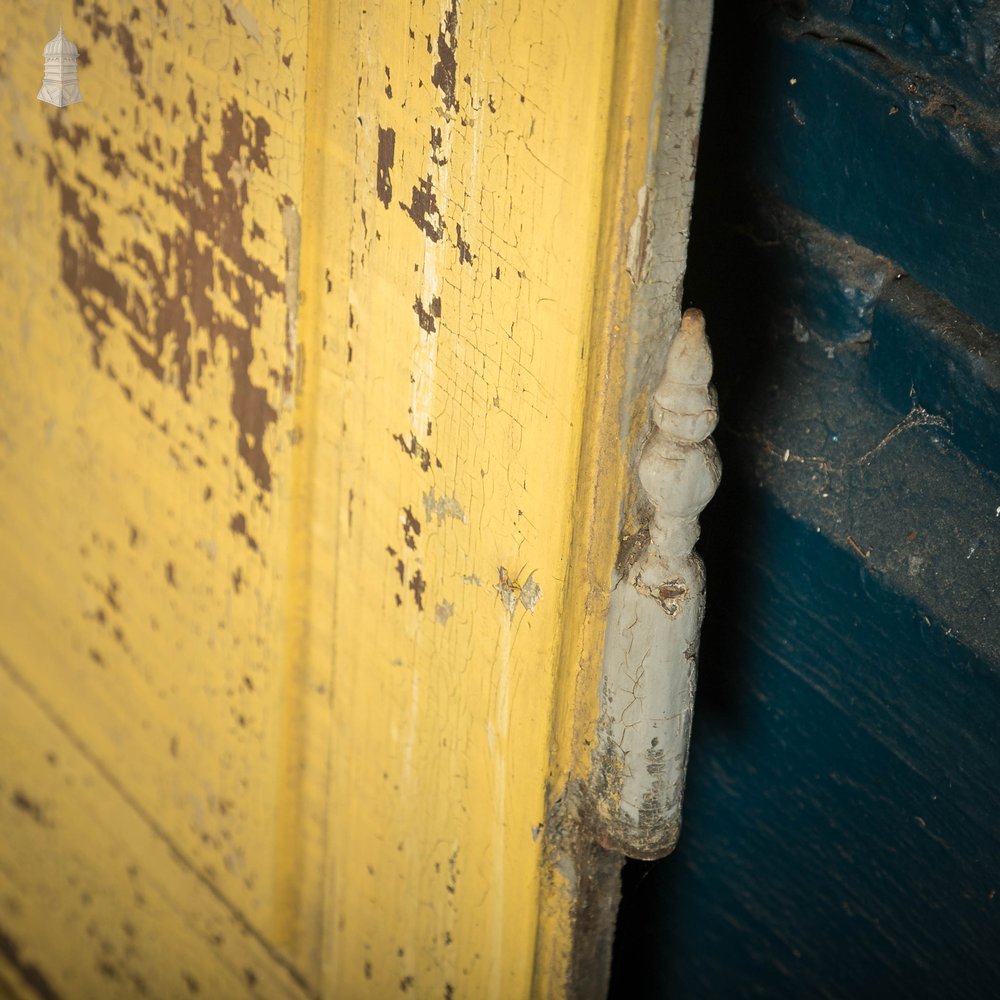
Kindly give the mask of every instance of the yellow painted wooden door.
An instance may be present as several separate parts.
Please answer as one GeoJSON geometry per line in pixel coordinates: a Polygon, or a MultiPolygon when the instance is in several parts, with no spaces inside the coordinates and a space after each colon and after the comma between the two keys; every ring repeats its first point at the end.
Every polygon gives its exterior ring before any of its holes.
{"type": "Polygon", "coordinates": [[[44,2],[5,0],[0,69],[0,316],[0,987],[24,997],[521,997],[598,993],[608,957],[618,855],[599,848],[587,801],[610,582],[621,542],[636,532],[632,464],[649,427],[648,398],[676,322],[709,11],[707,3],[496,0],[44,2]],[[38,101],[43,51],[60,18],[78,50],[82,102],[60,109],[38,101]]]}

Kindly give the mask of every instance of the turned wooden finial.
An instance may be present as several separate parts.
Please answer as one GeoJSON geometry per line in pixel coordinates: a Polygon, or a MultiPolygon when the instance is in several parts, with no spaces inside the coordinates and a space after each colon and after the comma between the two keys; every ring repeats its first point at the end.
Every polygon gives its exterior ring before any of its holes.
{"type": "Polygon", "coordinates": [[[712,432],[718,421],[716,392],[710,384],[713,368],[711,355],[705,331],[704,317],[700,310],[690,308],[684,314],[678,331],[669,349],[664,376],[654,395],[654,421],[661,430],[681,440],[700,442],[712,432]]]}
{"type": "Polygon", "coordinates": [[[710,435],[718,420],[717,397],[711,384],[712,362],[701,311],[687,310],[669,348],[664,373],[653,397],[653,430],[639,458],[638,475],[650,507],[647,546],[627,568],[611,593],[602,691],[600,743],[595,766],[596,805],[602,845],[634,857],[655,858],[671,851],[678,836],[695,686],[697,649],[705,601],[704,568],[694,549],[699,533],[698,515],[714,494],[721,476],[720,463],[710,435]]]}

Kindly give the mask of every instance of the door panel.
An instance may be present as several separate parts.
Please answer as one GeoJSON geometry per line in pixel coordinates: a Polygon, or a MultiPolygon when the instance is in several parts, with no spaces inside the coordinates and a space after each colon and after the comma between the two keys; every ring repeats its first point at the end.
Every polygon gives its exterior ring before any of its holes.
{"type": "Polygon", "coordinates": [[[43,996],[231,996],[256,991],[273,996],[305,997],[311,994],[302,978],[256,929],[244,914],[224,900],[212,879],[182,858],[159,823],[97,757],[31,683],[4,659],[0,687],[5,723],[0,732],[4,771],[0,786],[0,827],[4,832],[0,893],[4,913],[0,935],[0,986],[6,981],[16,993],[43,996]]]}
{"type": "MultiPolygon", "coordinates": [[[[301,196],[306,5],[300,3],[257,24],[246,8],[234,24],[222,5],[182,4],[110,12],[88,3],[66,12],[66,30],[79,46],[83,103],[60,110],[33,100],[41,47],[59,22],[30,4],[6,4],[10,45],[1,94],[11,193],[0,201],[5,242],[1,293],[10,331],[2,346],[3,489],[0,493],[0,633],[5,663],[31,683],[26,689],[68,726],[75,742],[112,777],[90,793],[97,814],[118,815],[125,807],[119,791],[159,827],[181,871],[192,870],[262,937],[282,936],[282,863],[290,741],[283,712],[286,686],[296,351],[294,322],[301,196]]],[[[95,880],[116,860],[111,850],[89,856],[95,880]]]]}
{"type": "Polygon", "coordinates": [[[676,322],[709,8],[706,4],[600,3],[581,19],[577,4],[447,2],[164,4],[114,10],[79,1],[65,15],[66,34],[79,46],[82,103],[60,110],[34,101],[55,11],[8,3],[11,44],[0,66],[0,144],[9,155],[11,196],[0,199],[0,296],[10,323],[0,346],[0,710],[11,751],[0,764],[4,816],[0,908],[7,978],[24,994],[178,994],[182,986],[208,994],[522,996],[602,992],[621,856],[600,850],[587,796],[609,592],[620,539],[634,510],[634,464],[649,427],[649,405],[676,322]],[[642,259],[666,261],[645,299],[642,259]]]}

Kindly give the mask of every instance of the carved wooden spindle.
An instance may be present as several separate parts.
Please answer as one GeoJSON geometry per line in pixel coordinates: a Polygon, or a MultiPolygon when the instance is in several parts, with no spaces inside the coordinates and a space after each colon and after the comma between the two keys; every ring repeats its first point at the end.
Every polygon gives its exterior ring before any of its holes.
{"type": "Polygon", "coordinates": [[[710,383],[712,364],[701,311],[687,310],[668,352],[665,372],[652,402],[654,429],[641,454],[637,474],[651,506],[648,544],[617,582],[612,592],[605,650],[599,745],[594,782],[600,841],[607,847],[638,858],[657,858],[672,851],[678,837],[695,687],[698,641],[704,610],[704,572],[701,560],[693,550],[699,535],[698,515],[714,494],[722,474],[711,434],[718,420],[716,393],[710,383]]]}

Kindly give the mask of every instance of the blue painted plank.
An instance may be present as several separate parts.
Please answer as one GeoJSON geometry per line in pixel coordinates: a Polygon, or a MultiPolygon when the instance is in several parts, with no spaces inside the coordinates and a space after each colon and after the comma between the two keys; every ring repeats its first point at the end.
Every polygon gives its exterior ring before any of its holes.
{"type": "Polygon", "coordinates": [[[736,2],[718,5],[700,154],[686,299],[706,311],[716,356],[722,415],[719,442],[726,471],[721,493],[703,518],[709,589],[684,829],[677,855],[659,864],[628,866],[611,997],[979,997],[1000,995],[1000,523],[1000,266],[996,47],[988,46],[1000,7],[963,0],[796,0],[779,4],[736,2]]]}
{"type": "MultiPolygon", "coordinates": [[[[1000,474],[1000,339],[967,318],[943,300],[930,294],[911,281],[890,284],[873,314],[872,347],[869,359],[869,375],[883,396],[896,408],[907,411],[918,392],[921,405],[947,419],[951,439],[976,465],[1000,474]]],[[[1000,512],[1000,489],[995,504],[1000,512]]]]}
{"type": "MultiPolygon", "coordinates": [[[[611,997],[704,997],[985,997],[1000,992],[1000,844],[997,839],[995,800],[961,808],[954,793],[968,767],[1000,769],[993,723],[998,687],[941,683],[942,667],[953,677],[991,677],[993,668],[925,622],[921,612],[870,576],[862,579],[856,560],[763,498],[752,514],[756,537],[723,588],[712,589],[682,839],[676,856],[657,866],[634,864],[627,873],[624,910],[632,919],[618,931],[611,997]],[[901,700],[911,697],[915,682],[937,687],[943,726],[971,725],[982,745],[978,762],[943,756],[931,774],[866,709],[865,689],[873,682],[895,688],[901,700]],[[641,981],[630,977],[632,966],[644,969],[641,981]]],[[[908,742],[919,746],[919,731],[908,742]]]]}
{"type": "Polygon", "coordinates": [[[748,149],[748,166],[753,184],[831,229],[894,261],[928,289],[943,296],[991,330],[1000,331],[1000,286],[994,266],[1000,249],[1000,145],[995,121],[981,121],[945,101],[932,82],[907,76],[886,77],[881,61],[862,48],[825,41],[808,34],[788,34],[777,26],[745,41],[758,47],[756,71],[760,78],[725,108],[732,122],[726,141],[748,149]]]}
{"type": "Polygon", "coordinates": [[[884,60],[898,63],[939,82],[947,83],[987,107],[995,106],[1000,84],[1000,7],[991,0],[909,0],[806,0],[793,7],[794,16],[821,32],[859,41],[881,54],[884,60]]]}

